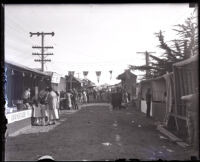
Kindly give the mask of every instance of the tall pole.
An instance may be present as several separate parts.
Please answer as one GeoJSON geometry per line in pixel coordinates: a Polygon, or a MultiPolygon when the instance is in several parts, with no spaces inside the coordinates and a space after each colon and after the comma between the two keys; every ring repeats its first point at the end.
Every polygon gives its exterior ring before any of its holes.
{"type": "Polygon", "coordinates": [[[47,58],[44,56],[53,55],[53,53],[44,53],[44,49],[54,48],[51,46],[44,46],[44,37],[45,35],[49,35],[54,36],[55,33],[54,32],[48,33],[40,32],[34,33],[30,32],[30,37],[32,37],[34,35],[41,36],[41,46],[35,46],[31,47],[34,48],[41,49],[41,53],[32,53],[32,55],[36,55],[40,56],[40,59],[36,59],[33,61],[37,62],[41,62],[41,70],[44,71],[44,63],[48,61],[50,62],[52,60],[48,59],[44,59],[47,58]]]}
{"type": "Polygon", "coordinates": [[[72,75],[70,75],[70,89],[72,89],[72,75]]]}
{"type": "MultiPolygon", "coordinates": [[[[157,53],[155,52],[150,52],[144,51],[146,52],[137,52],[135,53],[145,54],[146,66],[149,66],[149,54],[152,53],[157,53]]],[[[149,75],[150,71],[148,68],[146,71],[146,79],[149,75]]]]}
{"type": "MultiPolygon", "coordinates": [[[[43,72],[44,70],[44,48],[41,49],[41,55],[42,53],[41,57],[42,55],[41,64],[41,68],[43,72]]],[[[44,34],[42,32],[41,41],[41,47],[44,47],[44,34]]]]}

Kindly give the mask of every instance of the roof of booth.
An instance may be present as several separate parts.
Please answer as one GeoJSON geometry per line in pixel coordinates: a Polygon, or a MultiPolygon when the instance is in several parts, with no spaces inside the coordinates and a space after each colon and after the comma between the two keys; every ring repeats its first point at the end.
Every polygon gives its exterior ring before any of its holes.
{"type": "Polygon", "coordinates": [[[130,72],[130,70],[125,70],[125,72],[119,75],[118,75],[117,79],[123,79],[127,77],[129,75],[130,76],[134,76],[136,78],[138,76],[130,72]]]}
{"type": "Polygon", "coordinates": [[[193,62],[199,61],[198,60],[198,55],[195,55],[183,61],[178,62],[172,65],[177,66],[184,66],[193,62]]]}
{"type": "Polygon", "coordinates": [[[28,71],[40,74],[50,76],[52,76],[48,73],[44,72],[34,69],[28,67],[15,62],[9,60],[5,60],[5,64],[9,64],[9,65],[17,67],[28,71]]]}
{"type": "Polygon", "coordinates": [[[139,83],[145,83],[158,80],[163,79],[168,75],[170,75],[174,72],[170,72],[170,73],[165,74],[156,78],[149,79],[145,80],[143,80],[139,83]]]}

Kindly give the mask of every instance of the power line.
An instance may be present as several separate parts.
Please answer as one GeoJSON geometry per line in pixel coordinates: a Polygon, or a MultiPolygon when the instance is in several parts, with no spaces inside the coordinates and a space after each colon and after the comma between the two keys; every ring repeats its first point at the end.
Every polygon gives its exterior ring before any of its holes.
{"type": "Polygon", "coordinates": [[[44,46],[44,36],[49,35],[54,36],[54,32],[49,33],[41,32],[34,33],[30,32],[30,37],[32,37],[34,35],[41,36],[41,46],[32,46],[32,48],[41,49],[41,53],[32,53],[32,55],[36,55],[40,57],[40,59],[36,59],[33,61],[37,62],[41,62],[41,70],[44,71],[44,64],[45,62],[49,62],[51,61],[50,59],[46,59],[46,57],[44,56],[53,55],[53,53],[44,53],[44,49],[53,48],[53,46],[44,46]]]}

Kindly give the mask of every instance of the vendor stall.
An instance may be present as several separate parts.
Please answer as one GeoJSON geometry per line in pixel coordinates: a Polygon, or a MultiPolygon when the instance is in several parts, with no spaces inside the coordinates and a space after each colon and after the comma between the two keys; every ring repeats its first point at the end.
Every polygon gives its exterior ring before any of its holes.
{"type": "Polygon", "coordinates": [[[174,76],[175,86],[174,85],[175,91],[175,102],[174,113],[172,114],[177,120],[177,128],[176,126],[177,131],[180,136],[187,137],[187,116],[186,118],[187,108],[185,102],[182,100],[181,99],[182,96],[184,96],[192,94],[197,93],[199,88],[198,71],[198,55],[195,55],[188,59],[174,64],[173,67],[174,76]]]}
{"type": "Polygon", "coordinates": [[[24,106],[23,95],[23,94],[26,89],[26,88],[30,88],[30,101],[33,96],[37,96],[39,91],[45,88],[50,85],[50,76],[44,72],[42,72],[24,66],[10,61],[5,61],[5,75],[6,79],[5,90],[6,105],[5,106],[6,112],[5,112],[8,119],[8,123],[23,119],[29,117],[31,113],[28,111],[31,111],[31,106],[27,112],[16,113],[18,112],[27,110],[27,107],[24,106]],[[13,113],[12,115],[10,114],[13,113]]]}

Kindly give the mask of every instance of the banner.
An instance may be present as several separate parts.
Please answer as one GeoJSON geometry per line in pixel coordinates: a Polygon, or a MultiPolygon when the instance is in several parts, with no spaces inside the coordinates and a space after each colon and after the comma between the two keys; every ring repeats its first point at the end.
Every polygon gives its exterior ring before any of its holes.
{"type": "Polygon", "coordinates": [[[108,71],[110,72],[110,81],[112,78],[112,70],[108,71]]]}
{"type": "Polygon", "coordinates": [[[101,72],[101,71],[96,71],[97,79],[98,83],[100,78],[101,72]]]}
{"type": "Polygon", "coordinates": [[[88,71],[83,71],[84,78],[86,79],[87,75],[88,75],[88,71]]]}

